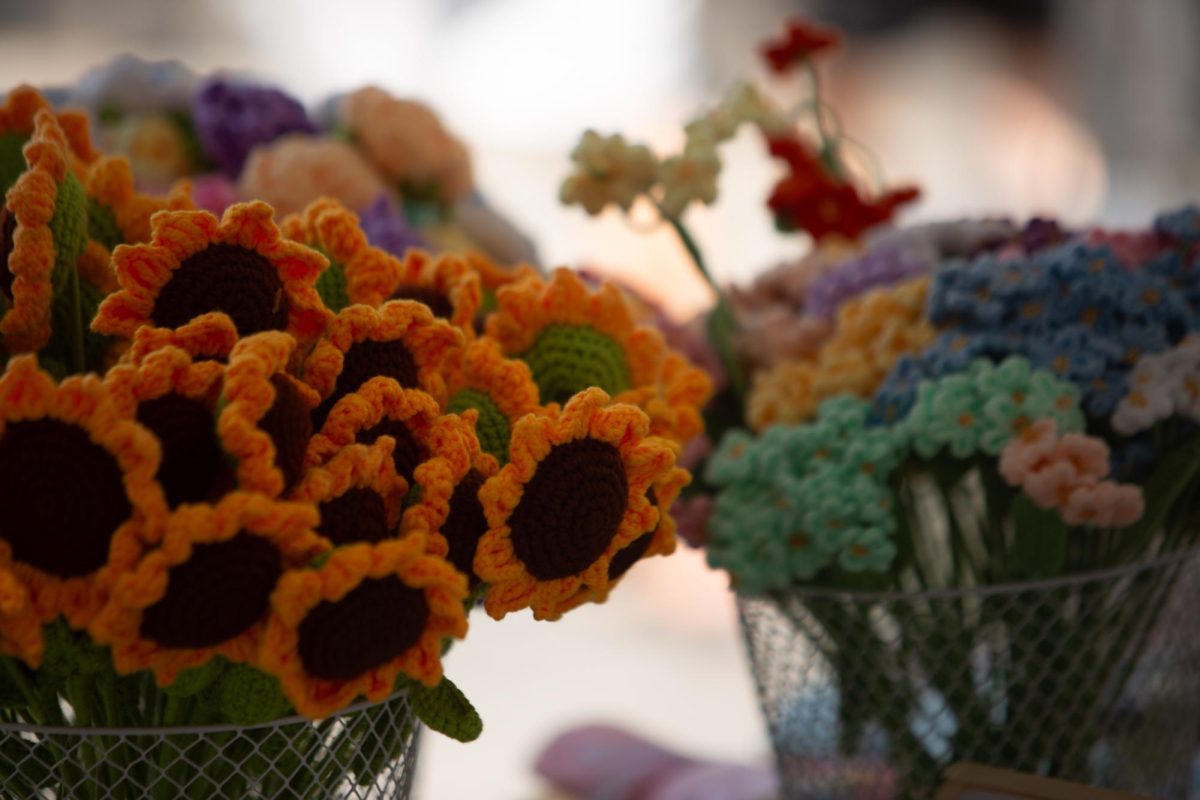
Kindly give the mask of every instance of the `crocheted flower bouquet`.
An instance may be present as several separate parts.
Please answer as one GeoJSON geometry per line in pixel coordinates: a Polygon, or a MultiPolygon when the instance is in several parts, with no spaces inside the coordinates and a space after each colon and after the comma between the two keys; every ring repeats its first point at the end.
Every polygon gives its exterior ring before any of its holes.
{"type": "MultiPolygon", "coordinates": [[[[678,449],[703,430],[699,410],[712,391],[707,377],[635,318],[616,287],[591,288],[564,268],[545,278],[530,266],[502,266],[476,249],[459,254],[407,248],[400,257],[370,243],[361,218],[331,196],[297,203],[282,219],[262,200],[232,203],[220,216],[194,208],[186,182],[161,197],[138,192],[129,160],[97,151],[83,113],[56,110],[34,88],[18,87],[0,104],[0,226],[4,269],[0,270],[0,510],[0,722],[108,728],[259,723],[294,714],[324,718],[359,700],[379,701],[399,692],[430,727],[466,741],[480,734],[479,716],[442,672],[445,648],[468,632],[467,612],[478,601],[494,619],[528,607],[537,619],[555,619],[584,603],[601,602],[640,559],[672,552],[676,535],[668,510],[690,475],[674,465],[678,449]]],[[[286,148],[325,148],[359,164],[371,191],[324,183],[318,189],[365,201],[386,184],[385,202],[435,206],[470,189],[464,151],[422,111],[368,89],[347,100],[351,140],[316,133],[301,109],[278,94],[219,82],[200,88],[191,122],[202,155],[285,206],[296,197],[255,180],[294,173],[262,166],[286,148]],[[394,140],[414,119],[426,127],[410,142],[394,140]]],[[[368,787],[381,766],[352,760],[374,723],[306,728],[304,743],[272,752],[313,773],[303,791],[329,797],[346,777],[368,787]]],[[[8,735],[0,743],[0,782],[15,794],[94,792],[104,776],[80,780],[52,740],[8,735]],[[24,769],[33,762],[51,765],[46,775],[24,769]]],[[[274,791],[271,762],[247,761],[224,786],[190,749],[189,764],[172,766],[171,779],[193,796],[274,791]]],[[[89,760],[121,767],[118,785],[133,797],[150,790],[144,758],[122,747],[89,760]]],[[[311,163],[312,174],[347,182],[354,173],[311,163]]],[[[412,724],[394,731],[393,749],[412,739],[412,724]]]]}
{"type": "Polygon", "coordinates": [[[639,197],[652,201],[708,275],[681,217],[689,203],[715,200],[719,143],[750,122],[788,169],[767,200],[781,232],[807,231],[815,248],[802,262],[774,270],[748,288],[722,292],[705,322],[706,340],[689,339],[728,380],[706,413],[716,449],[689,448],[685,461],[703,464],[676,511],[683,532],[730,576],[749,633],[750,653],[787,786],[799,796],[924,796],[950,762],[973,760],[1170,794],[1187,774],[1197,743],[1194,722],[1162,715],[1170,707],[1200,711],[1196,689],[1180,687],[1194,630],[1178,610],[1197,598],[1187,566],[1200,524],[1200,214],[1194,206],[1160,216],[1145,231],[1067,230],[1045,219],[1020,227],[998,220],[873,230],[916,193],[908,188],[867,195],[850,158],[855,152],[821,98],[814,58],[836,45],[837,34],[796,21],[762,50],[774,72],[803,71],[812,83],[811,101],[783,114],[749,84],[688,125],[684,152],[660,162],[644,147],[588,133],[572,156],[580,168],[563,184],[562,197],[594,213],[610,202],[627,209],[639,197]]]}

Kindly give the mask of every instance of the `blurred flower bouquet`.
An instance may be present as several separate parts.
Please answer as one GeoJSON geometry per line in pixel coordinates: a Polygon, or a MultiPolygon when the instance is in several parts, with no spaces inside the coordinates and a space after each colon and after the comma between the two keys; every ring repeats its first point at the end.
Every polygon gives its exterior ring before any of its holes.
{"type": "Polygon", "coordinates": [[[812,58],[837,42],[832,32],[794,23],[763,51],[775,72],[800,67],[812,80],[812,100],[785,116],[744,85],[724,104],[690,124],[684,154],[658,164],[644,149],[588,134],[574,156],[580,168],[563,186],[563,198],[596,211],[605,200],[627,207],[637,193],[647,193],[701,262],[679,216],[688,202],[715,199],[716,145],[744,120],[757,125],[788,170],[767,200],[781,231],[807,230],[815,242],[813,255],[719,299],[708,319],[708,337],[731,381],[709,410],[711,432],[722,435],[679,514],[738,593],[751,659],[788,791],[806,797],[926,796],[946,764],[970,760],[1150,791],[1156,796],[1183,796],[1197,747],[1194,637],[1188,609],[1198,598],[1191,564],[1200,524],[1200,297],[1200,214],[1194,207],[1163,215],[1146,232],[1068,231],[1045,219],[1018,228],[1001,221],[919,226],[859,237],[916,194],[904,188],[865,199],[848,171],[837,126],[823,105],[812,58]]]}
{"type": "MultiPolygon", "coordinates": [[[[677,449],[703,429],[699,410],[712,391],[707,377],[634,317],[617,288],[591,289],[565,268],[546,279],[529,266],[503,267],[475,249],[460,256],[407,248],[400,257],[370,244],[360,218],[330,196],[316,199],[278,221],[262,200],[230,204],[221,217],[195,208],[186,181],[161,197],[137,191],[130,160],[97,151],[83,113],[56,110],[36,89],[18,86],[0,106],[1,343],[6,362],[0,381],[0,778],[6,795],[72,797],[310,797],[406,795],[416,720],[462,741],[480,735],[481,719],[442,671],[448,645],[467,634],[467,612],[478,602],[496,619],[528,607],[537,619],[554,619],[587,602],[601,602],[639,560],[674,550],[674,525],[667,511],[690,476],[675,465],[677,449]]],[[[309,137],[302,111],[273,94],[223,84],[204,90],[193,121],[203,154],[226,167],[266,158],[299,128],[309,137]]],[[[425,127],[409,144],[402,191],[408,203],[462,192],[461,152],[425,127]]],[[[349,113],[355,140],[381,163],[401,155],[399,143],[375,140],[375,122],[393,133],[430,116],[368,91],[373,110],[349,113]]]]}

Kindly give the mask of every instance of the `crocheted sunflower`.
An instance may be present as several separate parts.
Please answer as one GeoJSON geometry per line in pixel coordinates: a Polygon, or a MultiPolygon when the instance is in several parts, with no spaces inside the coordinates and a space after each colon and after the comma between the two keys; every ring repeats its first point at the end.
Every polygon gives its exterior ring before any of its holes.
{"type": "Polygon", "coordinates": [[[360,305],[348,307],[335,317],[326,336],[317,343],[304,365],[304,380],[323,398],[313,415],[314,428],[320,429],[338,401],[376,377],[390,378],[406,388],[419,388],[431,394],[440,401],[446,396],[442,370],[446,359],[462,341],[461,333],[445,322],[435,319],[427,307],[412,301],[391,301],[376,309],[360,305]]]}
{"type": "Polygon", "coordinates": [[[290,500],[315,504],[319,510],[321,519],[316,531],[334,546],[358,543],[375,543],[394,536],[399,523],[402,503],[408,486],[397,474],[393,458],[396,442],[391,436],[381,436],[372,445],[348,444],[323,465],[309,468],[288,496],[290,500]]]}
{"type": "Polygon", "coordinates": [[[150,433],[120,412],[96,376],[72,376],[58,385],[38,367],[33,356],[14,357],[0,379],[0,568],[11,569],[28,590],[34,616],[45,622],[63,614],[74,628],[84,627],[98,611],[111,584],[112,571],[139,552],[139,531],[156,531],[167,513],[162,491],[154,479],[159,466],[159,447],[150,433]]]}
{"type": "Polygon", "coordinates": [[[122,415],[133,418],[158,438],[162,456],[156,476],[170,508],[176,508],[182,503],[214,501],[233,488],[236,482],[233,466],[226,458],[216,431],[216,410],[223,385],[225,367],[212,360],[194,361],[186,351],[173,347],[165,347],[150,354],[138,363],[119,364],[108,371],[103,381],[122,415]]]}
{"type": "Polygon", "coordinates": [[[27,589],[11,569],[0,567],[0,655],[17,657],[26,662],[31,668],[36,669],[41,665],[45,647],[42,621],[38,618],[27,589]]]}
{"type": "Polygon", "coordinates": [[[91,327],[98,332],[130,339],[141,326],[191,331],[196,319],[217,311],[227,315],[241,336],[272,330],[286,331],[303,343],[311,341],[323,332],[330,316],[313,285],[327,262],[319,253],[298,243],[283,239],[272,219],[272,208],[257,201],[229,207],[221,220],[204,211],[172,211],[156,214],[152,220],[152,235],[148,244],[119,246],[112,256],[121,290],[105,299],[91,327]]]}
{"type": "Polygon", "coordinates": [[[59,128],[63,131],[71,168],[78,176],[100,156],[92,145],[87,114],[76,111],[63,111],[55,115],[48,100],[33,86],[21,85],[10,91],[0,104],[0,198],[4,195],[25,169],[22,151],[34,132],[36,116],[42,111],[53,114],[59,128]]]}
{"type": "Polygon", "coordinates": [[[379,305],[388,299],[400,271],[400,262],[386,251],[370,245],[357,216],[335,200],[325,197],[312,202],[301,213],[289,215],[282,221],[281,228],[285,236],[319,251],[329,259],[329,265],[318,277],[316,287],[327,307],[336,314],[351,304],[379,305]]]}
{"type": "Polygon", "coordinates": [[[474,566],[476,574],[490,585],[484,600],[486,611],[497,620],[513,610],[530,606],[536,619],[555,619],[572,606],[581,587],[602,593],[610,583],[609,571],[616,556],[656,524],[659,514],[647,497],[648,490],[674,467],[673,447],[665,440],[648,436],[649,421],[637,407],[610,403],[607,393],[594,387],[571,399],[558,418],[528,416],[515,425],[509,463],[484,485],[479,494],[490,527],[478,545],[474,566]]]}
{"type": "Polygon", "coordinates": [[[646,412],[650,420],[650,431],[652,435],[660,436],[682,444],[703,433],[705,428],[702,411],[714,392],[712,379],[705,371],[695,366],[683,355],[675,351],[669,351],[663,360],[659,376],[654,384],[634,390],[621,399],[637,405],[646,412]]]}
{"type": "MultiPolygon", "coordinates": [[[[496,474],[499,468],[496,458],[482,451],[478,438],[463,436],[469,459],[464,461],[436,455],[417,467],[414,473],[415,483],[419,490],[419,500],[405,510],[401,530],[405,534],[413,530],[429,530],[429,550],[435,554],[448,559],[458,571],[466,575],[472,590],[481,582],[474,571],[474,561],[479,541],[489,528],[478,492],[487,480],[496,474]]],[[[474,421],[474,412],[469,412],[468,424],[474,421]]]]}
{"type": "Polygon", "coordinates": [[[84,369],[82,322],[76,265],[86,243],[87,219],[83,188],[70,169],[67,138],[51,112],[41,109],[34,118],[33,130],[22,152],[23,167],[0,208],[0,264],[6,268],[0,270],[0,343],[8,353],[34,352],[50,346],[46,357],[59,362],[65,373],[68,362],[77,372],[84,369]]]}
{"type": "Polygon", "coordinates": [[[217,429],[222,449],[236,462],[238,487],[277,497],[298,482],[304,470],[306,455],[313,429],[310,415],[318,400],[316,392],[287,373],[286,369],[296,347],[296,340],[282,332],[269,331],[242,339],[233,347],[226,370],[217,429]]]}
{"type": "Polygon", "coordinates": [[[487,334],[499,342],[504,353],[528,363],[542,403],[563,403],[587,388],[596,386],[620,401],[624,392],[656,384],[666,349],[660,334],[649,326],[637,326],[621,291],[609,283],[594,293],[572,271],[560,267],[547,284],[532,276],[498,289],[498,310],[487,318],[487,334]]]}
{"type": "Polygon", "coordinates": [[[495,340],[484,337],[473,341],[450,359],[446,377],[448,400],[447,411],[460,414],[472,409],[479,413],[475,430],[483,449],[502,463],[507,462],[512,426],[524,415],[544,411],[539,402],[539,393],[528,365],[522,361],[505,358],[495,340]]]}
{"type": "Polygon", "coordinates": [[[392,693],[400,672],[433,687],[442,679],[442,644],[447,637],[462,638],[468,630],[464,604],[467,593],[466,580],[448,562],[425,552],[425,537],[417,533],[402,539],[339,548],[316,568],[293,569],[284,574],[271,598],[271,612],[256,662],[260,668],[279,677],[286,696],[301,714],[319,718],[334,712],[360,695],[377,702],[392,693]]]}
{"type": "Polygon", "coordinates": [[[497,309],[496,289],[529,277],[540,278],[540,272],[529,264],[519,264],[511,267],[498,264],[482,251],[474,248],[470,248],[461,255],[469,267],[479,275],[481,286],[481,301],[480,308],[475,320],[475,331],[482,333],[486,326],[486,316],[497,309]]]}
{"type": "Polygon", "coordinates": [[[410,248],[406,253],[390,292],[390,298],[414,300],[426,304],[437,318],[447,320],[470,337],[474,336],[476,320],[482,304],[482,293],[479,275],[462,258],[447,254],[434,256],[422,250],[410,248]]]}
{"type": "Polygon", "coordinates": [[[315,506],[274,500],[258,494],[234,491],[215,504],[187,504],[173,512],[167,520],[160,544],[117,572],[109,600],[87,629],[96,643],[111,646],[114,666],[121,674],[151,668],[160,686],[171,684],[180,671],[202,665],[217,654],[237,663],[250,661],[257,648],[273,591],[285,570],[303,565],[327,546],[312,530],[318,519],[315,506]]]}
{"type": "Polygon", "coordinates": [[[415,471],[420,464],[435,456],[442,456],[457,466],[470,464],[471,440],[475,438],[470,424],[456,415],[442,415],[436,401],[428,394],[419,390],[405,388],[389,378],[374,378],[355,392],[341,399],[330,414],[323,428],[311,440],[306,457],[306,464],[321,465],[343,448],[355,442],[369,444],[384,436],[391,437],[395,442],[392,458],[396,472],[404,481],[405,491],[413,486],[415,471]]]}
{"type": "Polygon", "coordinates": [[[123,357],[127,361],[138,363],[152,353],[165,347],[175,347],[185,351],[195,360],[207,360],[226,361],[239,339],[238,332],[229,316],[222,312],[211,312],[197,317],[181,328],[173,329],[144,326],[137,328],[130,344],[123,357]]]}

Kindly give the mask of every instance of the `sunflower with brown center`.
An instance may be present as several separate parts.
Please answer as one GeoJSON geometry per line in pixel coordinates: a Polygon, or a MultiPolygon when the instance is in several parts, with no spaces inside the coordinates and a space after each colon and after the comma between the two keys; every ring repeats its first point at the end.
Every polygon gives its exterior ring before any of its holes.
{"type": "Polygon", "coordinates": [[[269,331],[241,339],[233,348],[226,368],[217,431],[222,449],[237,462],[237,486],[276,497],[295,485],[303,473],[306,453],[313,431],[310,413],[320,399],[312,389],[285,371],[297,344],[291,336],[277,331],[269,331]]]}
{"type": "Polygon", "coordinates": [[[48,621],[63,613],[74,628],[84,627],[100,608],[114,571],[140,551],[139,532],[158,532],[167,513],[163,494],[154,477],[159,467],[160,450],[153,436],[133,420],[122,416],[100,380],[94,376],[72,376],[58,385],[38,367],[32,355],[13,358],[0,380],[0,567],[10,569],[27,588],[38,620],[48,621]]]}
{"type": "Polygon", "coordinates": [[[16,657],[24,661],[33,669],[37,669],[41,664],[44,653],[43,621],[38,617],[26,587],[11,569],[0,567],[0,655],[16,657]]]}
{"type": "Polygon", "coordinates": [[[315,288],[315,281],[328,262],[318,252],[282,237],[272,218],[272,207],[257,201],[231,206],[220,220],[205,211],[169,211],[156,214],[151,221],[152,231],[149,243],[117,246],[112,259],[121,290],[105,299],[91,327],[99,333],[130,338],[140,326],[182,330],[192,325],[197,318],[215,312],[226,314],[242,337],[270,330],[286,331],[301,342],[309,342],[322,334],[330,316],[315,288]]]}
{"type": "MultiPolygon", "coordinates": [[[[458,571],[467,576],[471,589],[481,583],[474,571],[474,561],[479,542],[488,529],[487,519],[478,493],[485,482],[497,473],[499,466],[495,458],[482,450],[477,437],[464,437],[469,458],[466,463],[437,455],[422,464],[414,472],[415,483],[420,489],[420,499],[405,510],[401,530],[403,534],[413,530],[429,530],[429,548],[431,552],[450,561],[458,571]]],[[[469,425],[474,423],[475,412],[469,412],[465,419],[469,425]]]]}
{"type": "Polygon", "coordinates": [[[23,167],[0,209],[0,277],[0,310],[0,345],[11,354],[38,351],[52,343],[53,333],[60,334],[52,349],[54,359],[72,362],[80,372],[83,367],[83,353],[74,336],[74,328],[83,324],[76,293],[71,290],[76,277],[76,263],[87,242],[87,215],[82,186],[70,170],[67,138],[51,112],[43,110],[36,113],[32,132],[22,151],[23,167]]]}
{"type": "MultiPolygon", "coordinates": [[[[25,169],[21,151],[35,130],[35,119],[40,110],[54,113],[48,100],[33,86],[20,85],[8,93],[0,105],[0,198],[4,195],[25,169]]],[[[63,111],[55,114],[55,119],[64,134],[70,165],[77,177],[81,177],[88,166],[100,156],[91,142],[88,117],[85,113],[76,111],[63,111]]]]}
{"type": "Polygon", "coordinates": [[[706,372],[693,365],[685,356],[675,351],[669,351],[663,361],[658,380],[652,385],[635,390],[623,398],[643,409],[650,418],[650,434],[670,439],[682,445],[705,431],[702,410],[713,394],[713,381],[706,372]]]}
{"type": "Polygon", "coordinates": [[[495,310],[497,306],[496,291],[501,287],[529,277],[540,278],[539,270],[528,264],[519,264],[511,267],[498,264],[487,255],[478,249],[470,248],[461,256],[472,270],[480,276],[481,290],[481,305],[475,321],[476,332],[483,333],[486,316],[495,310]]]}
{"type": "Polygon", "coordinates": [[[498,310],[487,319],[487,334],[499,342],[505,355],[520,359],[529,365],[542,403],[563,402],[589,387],[599,387],[620,403],[628,392],[656,385],[666,349],[661,335],[651,327],[637,325],[622,293],[610,283],[593,292],[570,270],[559,268],[548,284],[532,276],[498,289],[498,310]]]}
{"type": "Polygon", "coordinates": [[[486,611],[497,620],[509,612],[530,606],[536,619],[555,619],[568,609],[581,587],[603,592],[611,581],[609,571],[618,554],[655,525],[659,513],[647,498],[648,490],[674,467],[674,450],[668,441],[648,435],[649,422],[644,413],[632,405],[610,404],[608,394],[594,387],[570,399],[558,418],[528,416],[515,425],[509,463],[479,491],[489,528],[479,544],[474,564],[476,574],[490,585],[484,600],[486,611]]]}
{"type": "Polygon", "coordinates": [[[396,473],[393,457],[396,443],[391,436],[381,436],[372,445],[350,444],[343,448],[323,465],[309,468],[288,496],[290,500],[315,504],[321,513],[317,532],[334,546],[378,542],[395,536],[399,522],[402,504],[408,485],[396,473]]]}
{"type": "Polygon", "coordinates": [[[418,533],[402,539],[337,548],[321,566],[288,570],[271,597],[271,612],[256,660],[257,666],[279,678],[286,696],[300,713],[315,718],[330,715],[360,695],[377,702],[391,694],[400,672],[431,687],[442,679],[441,648],[446,637],[463,638],[468,630],[464,602],[467,595],[466,579],[447,562],[426,552],[424,536],[418,533]]]}
{"type": "Polygon", "coordinates": [[[240,337],[231,319],[223,312],[213,312],[194,318],[190,323],[177,329],[172,329],[144,326],[137,329],[123,360],[137,364],[150,354],[165,347],[175,347],[185,351],[195,360],[213,360],[225,363],[240,337]]]}
{"type": "Polygon", "coordinates": [[[341,399],[329,415],[323,428],[311,440],[306,457],[308,466],[322,464],[343,448],[355,442],[369,444],[386,435],[396,441],[392,457],[397,475],[403,479],[406,491],[413,486],[415,471],[420,464],[435,456],[442,456],[461,469],[467,469],[470,462],[470,442],[474,435],[469,424],[455,414],[442,415],[435,399],[430,395],[419,390],[404,388],[390,378],[374,378],[357,391],[341,399]]]}
{"type": "Polygon", "coordinates": [[[461,414],[473,408],[478,414],[475,430],[483,449],[502,463],[507,462],[512,426],[526,414],[545,412],[539,401],[539,393],[528,365],[519,360],[504,358],[496,340],[484,337],[475,340],[449,360],[447,376],[448,411],[461,414]]]}
{"type": "Polygon", "coordinates": [[[177,184],[167,197],[154,197],[136,192],[129,162],[122,156],[102,156],[89,166],[82,179],[87,204],[89,241],[76,266],[81,276],[104,294],[115,292],[120,288],[111,264],[111,253],[118,245],[147,242],[151,236],[150,217],[159,210],[188,210],[194,208],[190,195],[190,187],[185,183],[177,184]]]}
{"type": "Polygon", "coordinates": [[[214,501],[233,488],[236,481],[233,466],[226,458],[216,431],[216,408],[223,385],[225,367],[214,361],[194,361],[188,353],[176,347],[166,347],[150,354],[137,364],[120,364],[110,369],[103,380],[122,415],[133,418],[157,437],[162,451],[162,458],[156,476],[171,509],[188,502],[214,501]]]}
{"type": "Polygon", "coordinates": [[[327,307],[336,314],[348,305],[359,304],[378,306],[388,299],[397,280],[401,267],[399,260],[382,249],[370,245],[356,215],[335,200],[325,197],[312,202],[303,212],[287,216],[280,224],[285,236],[322,252],[329,260],[329,266],[319,275],[316,286],[327,307]]]}
{"type": "Polygon", "coordinates": [[[314,428],[320,429],[331,411],[341,398],[356,391],[373,378],[382,377],[392,379],[405,388],[420,388],[441,401],[445,399],[445,383],[442,373],[446,360],[462,342],[462,334],[445,322],[435,319],[426,306],[410,301],[390,301],[377,309],[362,305],[350,306],[335,317],[326,336],[317,343],[304,364],[304,381],[317,391],[322,399],[313,416],[314,428]]]}
{"type": "Polygon", "coordinates": [[[420,249],[408,249],[389,293],[389,298],[414,300],[426,304],[437,318],[446,320],[458,328],[469,338],[475,334],[475,322],[482,303],[482,291],[479,275],[460,257],[448,254],[433,255],[420,249]]]}
{"type": "Polygon", "coordinates": [[[318,515],[314,506],[273,500],[258,494],[235,491],[214,504],[187,504],[168,517],[160,546],[150,550],[117,574],[108,602],[88,629],[95,643],[111,646],[114,666],[122,675],[142,669],[152,669],[160,686],[169,685],[180,671],[201,665],[218,654],[234,662],[250,661],[258,645],[271,596],[283,572],[306,563],[328,547],[313,530],[318,515]]]}

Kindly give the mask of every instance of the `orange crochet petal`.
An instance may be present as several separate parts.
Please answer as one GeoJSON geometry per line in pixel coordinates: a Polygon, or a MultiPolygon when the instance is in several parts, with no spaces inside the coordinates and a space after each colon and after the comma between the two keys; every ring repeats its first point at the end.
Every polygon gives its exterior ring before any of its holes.
{"type": "Polygon", "coordinates": [[[288,494],[288,499],[317,505],[321,519],[316,531],[334,546],[365,542],[370,543],[394,537],[399,523],[402,503],[409,486],[397,474],[393,458],[396,442],[391,436],[381,436],[371,445],[351,444],[344,447],[322,465],[310,467],[299,482],[288,494]]]}
{"type": "Polygon", "coordinates": [[[446,376],[449,411],[457,413],[473,410],[478,414],[476,432],[484,449],[503,463],[507,461],[512,426],[526,414],[546,412],[539,402],[538,386],[534,383],[528,365],[520,360],[504,358],[496,341],[482,336],[448,359],[448,370],[446,376]]]}

